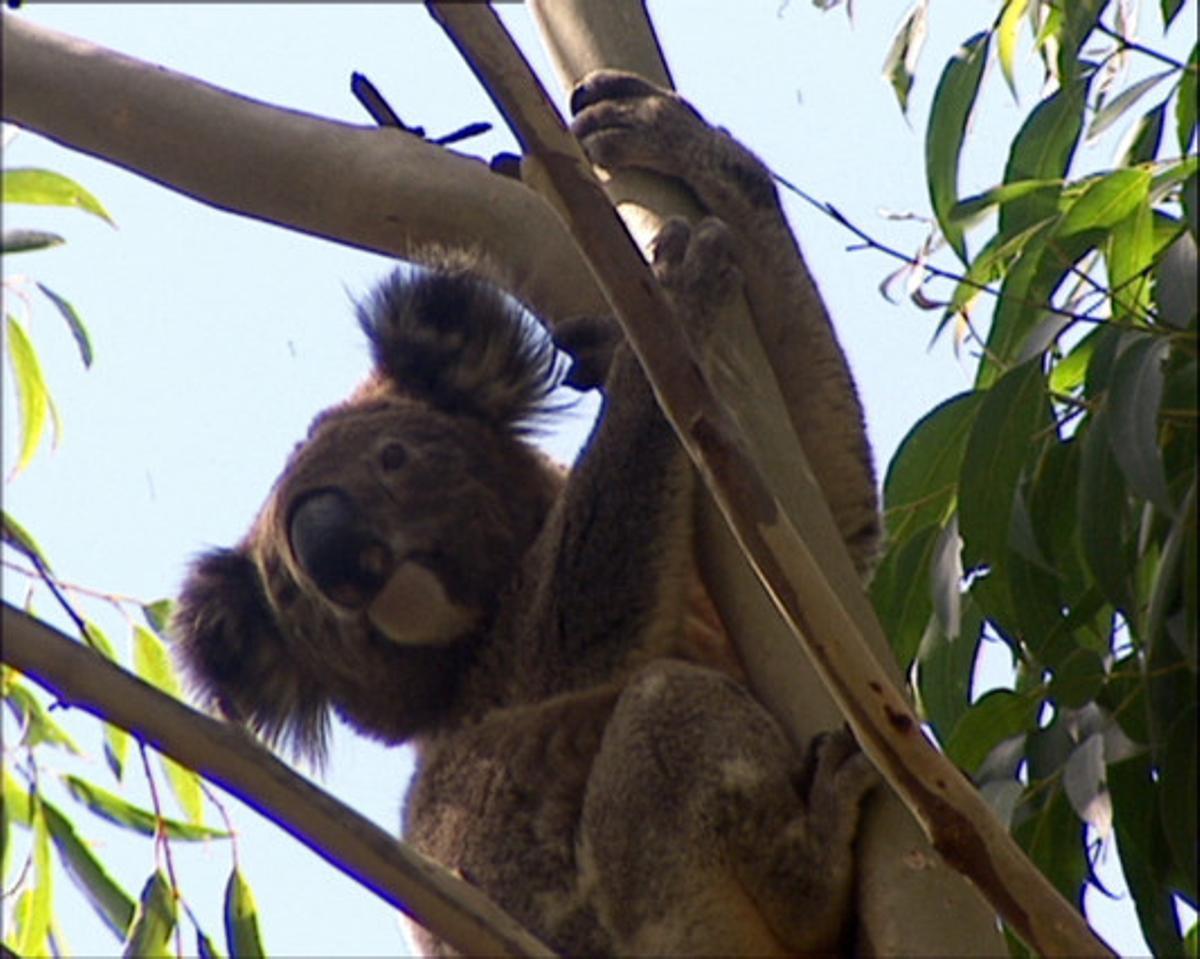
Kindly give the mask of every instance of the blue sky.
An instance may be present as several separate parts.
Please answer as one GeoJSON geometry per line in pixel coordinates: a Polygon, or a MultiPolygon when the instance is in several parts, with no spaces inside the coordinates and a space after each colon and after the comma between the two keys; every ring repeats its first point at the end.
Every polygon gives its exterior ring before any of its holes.
{"type": "MultiPolygon", "coordinates": [[[[13,261],[6,269],[29,273],[73,301],[91,330],[96,353],[94,369],[82,371],[69,336],[47,304],[37,303],[30,325],[66,426],[62,444],[5,488],[6,507],[36,535],[64,580],[151,600],[175,593],[189,556],[212,545],[231,544],[245,531],[288,452],[316,411],[345,395],[366,370],[367,358],[349,303],[388,268],[388,260],[216,211],[116,168],[23,133],[6,148],[5,166],[46,166],[76,178],[103,201],[119,225],[117,232],[86,216],[41,208],[6,209],[6,226],[35,226],[63,233],[67,247],[13,261]]],[[[922,160],[924,118],[941,63],[995,13],[991,2],[936,4],[908,125],[879,70],[906,3],[859,4],[853,28],[841,11],[822,15],[808,2],[732,3],[722,0],[673,0],[649,5],[677,85],[710,119],[728,127],[782,175],[900,249],[917,247],[921,225],[884,220],[880,211],[923,211],[927,207],[922,160]]],[[[483,118],[497,130],[460,148],[486,155],[514,146],[473,77],[420,5],[29,5],[18,15],[266,102],[355,123],[369,122],[347,91],[351,70],[366,72],[405,120],[438,135],[483,118]]],[[[895,264],[876,253],[847,251],[854,238],[810,207],[789,200],[792,222],[834,318],[861,389],[880,473],[911,423],[940,400],[970,385],[971,370],[944,342],[927,349],[937,314],[885,303],[876,287],[895,264]]],[[[266,946],[275,955],[393,954],[404,949],[393,912],[239,803],[230,803],[242,837],[238,852],[261,906],[266,946]]],[[[389,830],[396,829],[408,758],[339,732],[324,785],[389,830]]],[[[985,188],[999,179],[1009,138],[1038,91],[1025,87],[1018,106],[995,77],[968,152],[962,192],[985,188]]],[[[184,892],[211,935],[219,931],[220,894],[230,864],[227,846],[220,843],[177,852],[184,892]]],[[[154,867],[152,847],[79,813],[78,822],[133,893],[154,867]]],[[[70,945],[79,955],[112,954],[118,945],[85,907],[63,918],[70,945]]],[[[1143,950],[1127,902],[1105,912],[1104,935],[1126,955],[1143,950]]],[[[503,16],[556,95],[525,11],[510,5],[503,16]]],[[[550,441],[558,456],[570,456],[586,427],[589,405],[580,404],[550,441]]],[[[99,745],[77,724],[89,756],[84,775],[109,785],[99,745]]],[[[89,605],[114,639],[124,642],[128,628],[119,615],[89,605]]],[[[4,596],[22,602],[25,582],[6,570],[4,596]]],[[[13,413],[5,393],[5,458],[12,453],[13,413]]],[[[62,878],[61,902],[78,902],[62,878]]]]}

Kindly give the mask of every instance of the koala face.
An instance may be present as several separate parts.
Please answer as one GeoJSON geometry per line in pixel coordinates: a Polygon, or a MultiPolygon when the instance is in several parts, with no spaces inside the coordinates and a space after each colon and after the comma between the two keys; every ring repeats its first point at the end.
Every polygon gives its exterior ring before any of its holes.
{"type": "Polygon", "coordinates": [[[382,400],[329,412],[315,423],[309,440],[299,451],[272,499],[270,540],[288,545],[283,562],[302,591],[318,596],[334,616],[363,630],[376,629],[395,643],[441,645],[463,638],[492,613],[497,598],[541,524],[554,490],[539,476],[546,468],[526,446],[467,418],[449,416],[412,402],[382,400]]]}
{"type": "Polygon", "coordinates": [[[483,282],[444,271],[415,279],[397,275],[384,283],[360,313],[377,362],[371,376],[347,401],[320,414],[295,450],[251,530],[238,548],[207,553],[194,564],[181,596],[175,626],[185,666],[204,699],[273,740],[287,737],[303,751],[320,752],[328,706],[364,732],[390,742],[404,739],[450,707],[458,679],[564,483],[560,471],[524,439],[520,428],[549,388],[554,349],[535,340],[517,306],[483,282]]]}

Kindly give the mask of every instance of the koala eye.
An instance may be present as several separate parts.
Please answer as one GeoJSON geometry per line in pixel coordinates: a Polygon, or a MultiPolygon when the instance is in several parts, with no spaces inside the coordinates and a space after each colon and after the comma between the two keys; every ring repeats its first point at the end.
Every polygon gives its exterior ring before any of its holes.
{"type": "Polygon", "coordinates": [[[404,445],[397,442],[392,442],[383,447],[379,455],[379,461],[382,468],[386,471],[394,471],[403,467],[408,459],[408,454],[404,445]]]}

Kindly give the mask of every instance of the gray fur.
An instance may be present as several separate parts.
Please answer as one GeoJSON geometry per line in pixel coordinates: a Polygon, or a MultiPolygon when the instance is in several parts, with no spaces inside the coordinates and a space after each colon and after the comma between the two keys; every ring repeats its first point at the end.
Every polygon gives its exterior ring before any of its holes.
{"type": "MultiPolygon", "coordinates": [[[[183,589],[175,625],[185,663],[203,700],[268,737],[319,754],[330,709],[369,737],[414,744],[419,764],[404,809],[407,839],[475,884],[562,955],[695,954],[791,954],[844,949],[853,872],[853,840],[861,798],[874,782],[873,770],[845,732],[820,738],[800,755],[743,685],[734,653],[688,623],[696,581],[691,540],[693,473],[630,351],[602,320],[562,326],[559,341],[576,352],[572,376],[580,387],[604,379],[604,409],[576,467],[567,474],[547,462],[521,433],[558,374],[510,298],[470,273],[458,258],[420,278],[390,277],[361,310],[376,362],[372,375],[346,402],[318,416],[241,544],[200,557],[183,589]],[[444,633],[409,642],[404,622],[377,628],[373,611],[380,596],[409,573],[432,591],[413,595],[425,628],[447,622],[444,633]]],[[[744,254],[751,244],[781,244],[783,268],[803,271],[760,164],[732,140],[710,129],[679,99],[611,73],[589,83],[576,127],[594,158],[661,167],[657,136],[677,155],[671,173],[685,178],[718,219],[667,225],[655,254],[655,270],[701,351],[722,308],[753,276],[744,254]],[[776,235],[747,237],[746,231],[769,227],[776,235]]],[[[811,391],[829,411],[839,465],[822,480],[845,479],[853,505],[838,515],[861,565],[872,546],[859,538],[874,494],[857,401],[830,329],[796,334],[818,344],[811,391]]],[[[445,944],[422,932],[422,948],[443,955],[445,944]]]]}

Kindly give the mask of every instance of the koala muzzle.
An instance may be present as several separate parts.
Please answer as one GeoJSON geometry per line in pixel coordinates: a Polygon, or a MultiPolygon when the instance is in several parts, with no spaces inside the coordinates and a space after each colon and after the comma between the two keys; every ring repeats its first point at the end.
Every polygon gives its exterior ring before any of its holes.
{"type": "Polygon", "coordinates": [[[366,606],[382,588],[392,570],[393,560],[390,549],[371,532],[351,497],[339,489],[323,489],[305,495],[292,509],[288,526],[289,541],[294,557],[302,569],[329,600],[343,608],[360,609],[366,606]]]}

